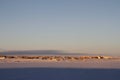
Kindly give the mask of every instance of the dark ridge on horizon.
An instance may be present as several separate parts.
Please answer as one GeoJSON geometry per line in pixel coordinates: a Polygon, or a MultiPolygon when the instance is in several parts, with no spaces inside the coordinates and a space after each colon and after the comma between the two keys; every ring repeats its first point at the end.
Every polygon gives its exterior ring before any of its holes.
{"type": "Polygon", "coordinates": [[[20,51],[6,51],[0,52],[1,55],[89,55],[91,54],[83,53],[71,53],[60,50],[22,50],[20,51]]]}
{"type": "Polygon", "coordinates": [[[68,52],[61,50],[10,50],[12,51],[6,50],[4,48],[4,52],[2,48],[2,52],[1,50],[0,55],[83,55],[88,56],[86,55],[91,56],[89,55],[94,56],[92,55],[97,56],[120,56],[120,55],[116,55],[106,54],[99,54],[85,53],[74,53],[68,52]]]}

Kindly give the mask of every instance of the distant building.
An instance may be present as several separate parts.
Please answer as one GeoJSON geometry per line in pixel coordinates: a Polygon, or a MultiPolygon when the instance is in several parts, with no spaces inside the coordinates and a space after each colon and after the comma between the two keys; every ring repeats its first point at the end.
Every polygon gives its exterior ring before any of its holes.
{"type": "Polygon", "coordinates": [[[4,56],[0,56],[0,60],[2,59],[6,59],[5,58],[4,56]]]}

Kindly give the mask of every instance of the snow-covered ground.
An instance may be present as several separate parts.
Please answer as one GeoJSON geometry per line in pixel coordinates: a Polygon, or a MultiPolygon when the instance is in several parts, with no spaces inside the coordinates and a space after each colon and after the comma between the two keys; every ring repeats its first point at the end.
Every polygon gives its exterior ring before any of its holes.
{"type": "Polygon", "coordinates": [[[53,61],[45,60],[45,61],[37,59],[2,59],[4,60],[0,60],[0,68],[26,68],[29,67],[27,68],[36,67],[38,68],[39,67],[56,68],[109,68],[120,69],[120,59],[90,59],[75,61],[55,61],[51,60],[53,61]]]}

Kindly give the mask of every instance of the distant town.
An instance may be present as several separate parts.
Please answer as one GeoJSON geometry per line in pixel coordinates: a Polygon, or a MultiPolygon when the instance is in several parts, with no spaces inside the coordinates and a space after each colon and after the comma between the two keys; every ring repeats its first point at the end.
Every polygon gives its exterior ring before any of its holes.
{"type": "Polygon", "coordinates": [[[75,61],[89,59],[113,59],[113,57],[107,56],[2,56],[1,54],[0,59],[0,60],[9,59],[34,59],[41,60],[46,61],[44,60],[55,61],[75,61]]]}

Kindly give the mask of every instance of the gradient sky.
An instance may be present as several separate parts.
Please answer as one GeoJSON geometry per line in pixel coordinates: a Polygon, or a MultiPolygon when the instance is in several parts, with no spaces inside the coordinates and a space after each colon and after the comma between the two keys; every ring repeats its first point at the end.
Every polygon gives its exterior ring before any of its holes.
{"type": "Polygon", "coordinates": [[[102,54],[120,54],[120,0],[0,0],[0,48],[8,50],[65,50],[71,52],[87,53],[102,54]]]}

